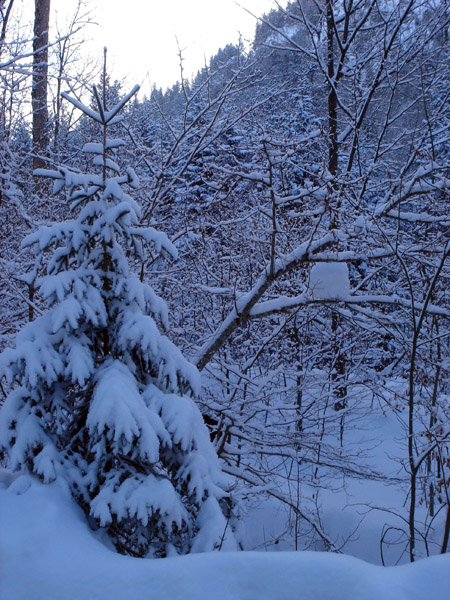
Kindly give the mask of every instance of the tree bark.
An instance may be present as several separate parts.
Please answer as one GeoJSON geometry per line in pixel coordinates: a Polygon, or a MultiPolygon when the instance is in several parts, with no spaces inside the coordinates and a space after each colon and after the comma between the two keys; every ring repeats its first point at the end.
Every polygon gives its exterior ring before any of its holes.
{"type": "Polygon", "coordinates": [[[34,22],[33,57],[32,107],[33,119],[33,168],[36,169],[44,167],[49,145],[49,137],[47,95],[48,67],[48,52],[50,0],[35,0],[35,18],[34,22]]]}

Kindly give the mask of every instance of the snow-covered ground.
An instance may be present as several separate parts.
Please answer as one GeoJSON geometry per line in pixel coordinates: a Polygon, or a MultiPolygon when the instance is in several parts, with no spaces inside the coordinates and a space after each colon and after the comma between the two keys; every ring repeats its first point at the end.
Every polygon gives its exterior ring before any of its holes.
{"type": "Polygon", "coordinates": [[[119,599],[178,600],[359,600],[448,600],[450,596],[450,555],[437,556],[408,565],[386,568],[369,564],[350,556],[312,552],[244,552],[199,554],[182,557],[151,560],[120,556],[108,548],[89,530],[79,509],[58,484],[43,485],[29,476],[14,477],[4,470],[0,475],[0,599],[5,600],[114,600],[119,599]]]}
{"type": "MultiPolygon", "coordinates": [[[[320,522],[322,530],[331,542],[344,553],[377,565],[395,566],[409,563],[408,513],[410,484],[407,462],[407,413],[402,408],[401,400],[406,394],[406,384],[402,378],[391,378],[378,388],[378,397],[373,399],[371,392],[357,382],[348,388],[351,393],[347,410],[336,413],[332,404],[326,411],[327,430],[323,439],[323,445],[331,458],[323,462],[336,465],[332,468],[320,467],[315,480],[316,463],[301,462],[302,451],[300,447],[298,471],[294,462],[285,467],[283,461],[275,457],[272,464],[266,463],[267,480],[278,493],[300,509],[315,522],[320,522]],[[340,458],[350,466],[356,468],[354,473],[339,469],[340,458]],[[340,445],[339,419],[345,414],[342,441],[340,445]]],[[[243,517],[239,534],[245,550],[259,550],[275,552],[298,550],[324,551],[325,545],[312,531],[308,523],[300,518],[296,520],[294,511],[287,504],[247,486],[238,480],[243,501],[243,517]]],[[[432,519],[429,514],[427,503],[422,501],[425,483],[420,483],[416,508],[416,523],[417,531],[416,556],[422,558],[440,553],[443,539],[446,514],[445,505],[432,519]],[[426,545],[420,536],[426,532],[426,545]]],[[[316,403],[319,407],[323,374],[319,369],[311,373],[304,392],[305,405],[316,403]]],[[[221,389],[217,386],[214,390],[218,398],[221,389]]],[[[417,434],[422,427],[418,419],[417,434]]],[[[418,439],[426,441],[426,437],[418,435],[418,439]]],[[[308,443],[308,430],[304,436],[308,443]]],[[[318,407],[317,420],[321,414],[318,407]]]]}

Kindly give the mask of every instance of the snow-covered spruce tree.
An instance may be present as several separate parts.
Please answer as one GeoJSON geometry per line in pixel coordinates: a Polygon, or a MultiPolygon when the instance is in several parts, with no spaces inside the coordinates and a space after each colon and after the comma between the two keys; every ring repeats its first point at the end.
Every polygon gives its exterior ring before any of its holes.
{"type": "Polygon", "coordinates": [[[64,97],[101,127],[102,142],[85,144],[84,151],[93,157],[98,174],[85,174],[63,167],[34,173],[54,180],[54,194],[65,188],[75,219],[40,229],[25,239],[24,247],[35,246],[38,260],[45,254],[48,269],[40,281],[40,293],[49,306],[46,313],[27,325],[16,338],[16,349],[7,349],[0,357],[0,377],[5,376],[10,391],[0,415],[0,447],[14,470],[24,469],[39,476],[44,482],[65,481],[93,527],[103,527],[119,552],[137,556],[153,556],[209,550],[234,544],[225,514],[231,504],[226,490],[229,483],[223,474],[200,413],[192,398],[199,392],[199,373],[159,329],[167,323],[167,306],[152,290],[130,271],[128,260],[144,261],[147,248],[174,256],[177,252],[164,234],[138,225],[139,207],[124,189],[138,189],[138,179],[130,167],[123,176],[113,158],[123,141],[107,138],[108,127],[120,121],[119,111],[136,92],[137,86],[111,110],[94,87],[98,110],[92,110],[64,93],[64,97]]]}

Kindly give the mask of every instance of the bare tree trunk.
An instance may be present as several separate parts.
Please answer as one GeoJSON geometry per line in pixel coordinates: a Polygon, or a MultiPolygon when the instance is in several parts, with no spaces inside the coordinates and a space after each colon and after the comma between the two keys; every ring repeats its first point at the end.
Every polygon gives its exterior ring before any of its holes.
{"type": "Polygon", "coordinates": [[[35,0],[35,14],[34,29],[33,52],[34,50],[33,63],[32,102],[33,122],[33,149],[34,153],[33,164],[34,169],[45,167],[45,157],[48,153],[49,139],[47,95],[48,63],[48,52],[50,0],[35,0]]]}
{"type": "Polygon", "coordinates": [[[327,0],[327,60],[328,82],[328,170],[332,176],[336,176],[338,165],[338,148],[337,125],[337,99],[336,86],[337,82],[335,77],[334,54],[334,40],[333,9],[331,0],[327,0]]]}
{"type": "Polygon", "coordinates": [[[444,530],[444,536],[442,545],[440,553],[443,554],[447,552],[448,542],[449,542],[450,526],[450,505],[448,505],[447,508],[446,520],[444,530]]]}
{"type": "MultiPolygon", "coordinates": [[[[8,139],[8,135],[6,121],[6,116],[5,95],[2,100],[0,112],[0,192],[0,204],[2,203],[3,197],[3,193],[4,179],[7,173],[6,149],[5,145],[8,139]]],[[[7,6],[5,0],[0,0],[0,16],[1,20],[0,39],[0,58],[1,58],[6,36],[7,25],[11,12],[14,0],[10,0],[7,6]]]]}
{"type": "Polygon", "coordinates": [[[0,44],[0,56],[3,49],[3,45],[5,41],[6,35],[6,31],[8,22],[11,12],[13,6],[14,0],[10,0],[7,7],[5,0],[0,0],[0,13],[1,19],[0,44]]]}
{"type": "MultiPolygon", "coordinates": [[[[335,178],[338,171],[339,148],[338,141],[338,101],[336,89],[340,75],[340,69],[336,69],[334,53],[335,53],[334,43],[335,39],[334,20],[332,1],[327,0],[326,8],[327,38],[328,107],[328,171],[335,178]]],[[[347,388],[345,384],[346,372],[346,360],[342,350],[342,341],[340,335],[342,318],[338,313],[333,312],[331,323],[332,336],[331,376],[333,384],[333,392],[335,397],[334,408],[338,411],[347,407],[347,388]]],[[[333,196],[329,204],[330,216],[330,229],[339,229],[339,201],[336,195],[336,182],[334,178],[331,183],[333,196]]],[[[344,42],[346,41],[347,33],[343,32],[344,42]]],[[[341,420],[341,444],[342,442],[342,427],[343,423],[341,420]]],[[[351,11],[352,2],[350,2],[349,15],[351,11]]]]}

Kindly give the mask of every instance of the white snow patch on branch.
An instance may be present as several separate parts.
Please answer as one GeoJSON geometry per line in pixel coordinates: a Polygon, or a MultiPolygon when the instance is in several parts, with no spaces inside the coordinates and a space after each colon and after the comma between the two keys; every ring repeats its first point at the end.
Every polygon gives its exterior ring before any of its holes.
{"type": "Polygon", "coordinates": [[[316,263],[311,270],[310,279],[310,292],[313,298],[317,300],[337,299],[344,300],[350,295],[350,285],[348,267],[346,263],[331,263],[316,263]]]}

